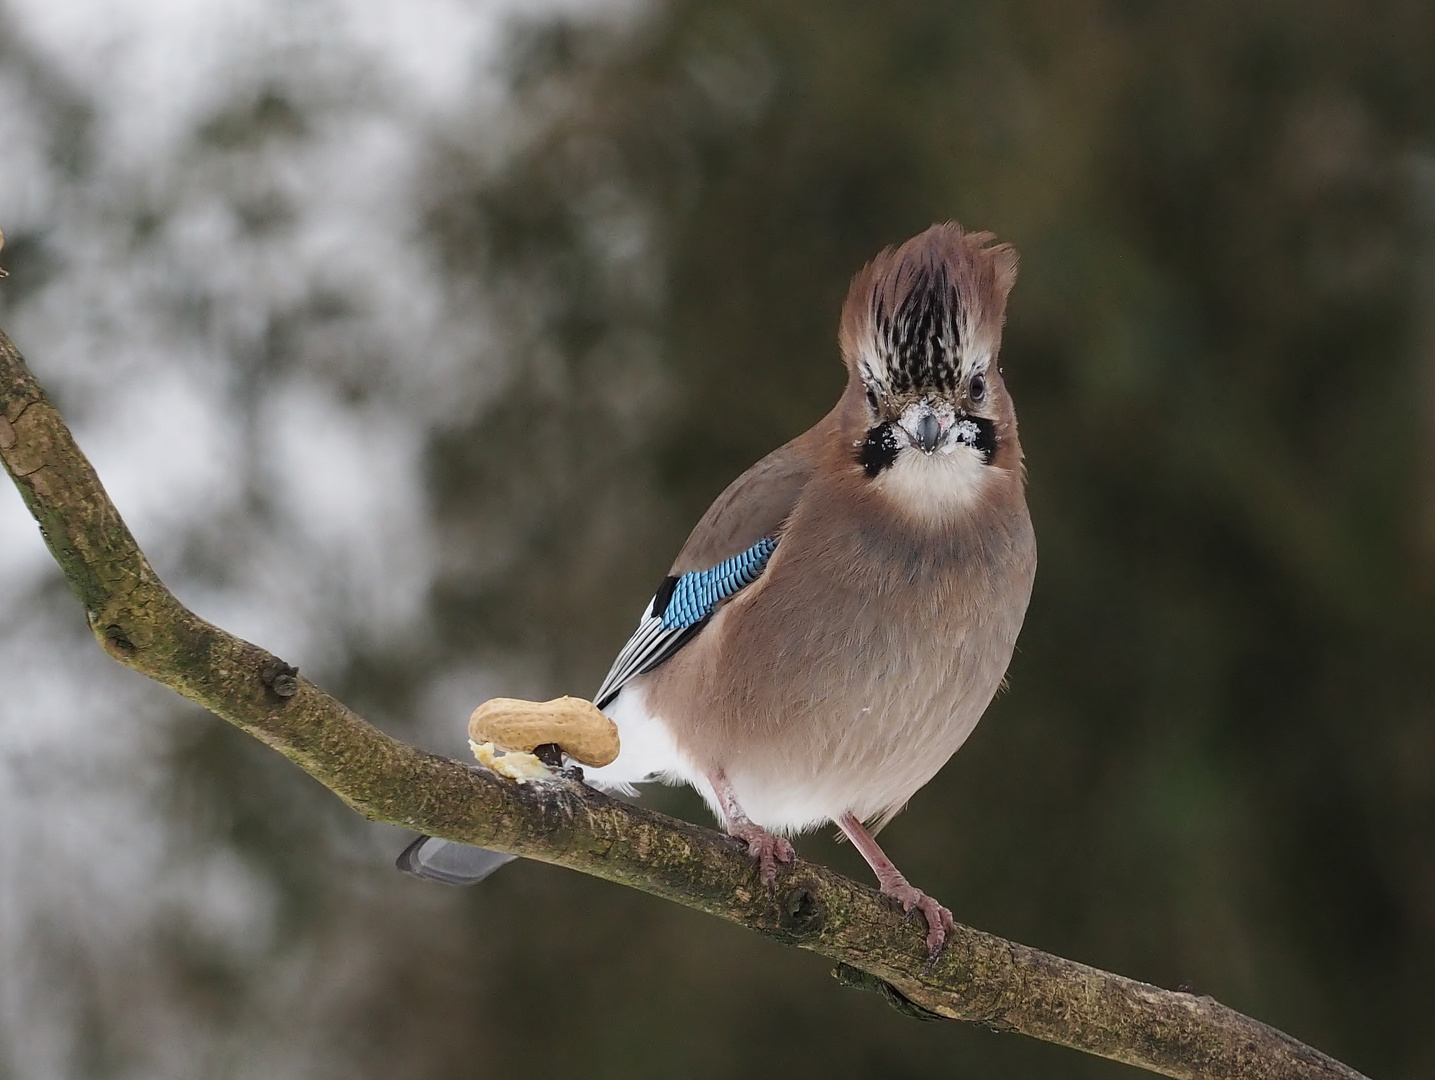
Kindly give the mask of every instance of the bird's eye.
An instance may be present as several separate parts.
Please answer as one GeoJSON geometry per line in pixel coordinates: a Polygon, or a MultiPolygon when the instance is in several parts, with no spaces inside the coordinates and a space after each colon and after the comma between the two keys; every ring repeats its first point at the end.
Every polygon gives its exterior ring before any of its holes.
{"type": "Polygon", "coordinates": [[[869,388],[866,392],[866,397],[869,405],[873,413],[877,413],[879,404],[878,399],[875,392],[869,388]]]}
{"type": "Polygon", "coordinates": [[[972,377],[969,383],[969,398],[974,403],[980,403],[985,397],[986,386],[984,376],[977,374],[972,377]]]}

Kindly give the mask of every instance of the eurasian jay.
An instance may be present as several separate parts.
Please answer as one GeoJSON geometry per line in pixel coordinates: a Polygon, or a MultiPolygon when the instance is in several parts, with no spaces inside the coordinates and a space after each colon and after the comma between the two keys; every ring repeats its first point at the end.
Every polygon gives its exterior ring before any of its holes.
{"type": "MultiPolygon", "coordinates": [[[[765,885],[795,856],[787,837],[833,821],[866,858],[886,895],[924,915],[934,956],[953,927],[951,912],[905,880],[873,838],[965,742],[1004,679],[1033,586],[1037,549],[1024,495],[1024,468],[1014,408],[998,362],[1005,307],[1018,262],[1013,248],[946,222],[882,253],[852,280],[838,334],[848,380],[838,404],[813,428],[771,453],[728,486],[699,521],[593,700],[618,725],[622,752],[610,765],[585,771],[589,784],[629,794],[641,782],[689,783],[700,792],[731,835],[745,842],[765,885]]],[[[400,858],[403,869],[455,883],[476,882],[511,857],[421,837],[400,858]]]]}

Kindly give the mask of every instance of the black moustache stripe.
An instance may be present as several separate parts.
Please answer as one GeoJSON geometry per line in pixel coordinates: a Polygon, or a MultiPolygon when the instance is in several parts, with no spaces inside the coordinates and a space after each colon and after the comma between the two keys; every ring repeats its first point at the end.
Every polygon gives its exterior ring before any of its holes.
{"type": "Polygon", "coordinates": [[[977,427],[977,433],[975,438],[963,438],[959,440],[981,452],[984,464],[991,464],[997,448],[997,440],[994,421],[984,417],[972,415],[967,415],[957,422],[968,421],[977,427]]]}
{"type": "MultiPolygon", "coordinates": [[[[874,477],[893,464],[901,448],[896,422],[888,421],[869,430],[863,442],[858,445],[857,459],[868,477],[874,477]]],[[[983,464],[992,464],[998,443],[994,421],[987,418],[973,415],[960,415],[953,436],[957,441],[970,446],[981,454],[983,464]],[[965,434],[963,424],[969,424],[975,428],[975,434],[965,434]]]]}
{"type": "Polygon", "coordinates": [[[858,459],[868,477],[875,476],[892,464],[898,453],[899,445],[894,422],[889,421],[869,430],[865,439],[859,446],[858,459]]]}

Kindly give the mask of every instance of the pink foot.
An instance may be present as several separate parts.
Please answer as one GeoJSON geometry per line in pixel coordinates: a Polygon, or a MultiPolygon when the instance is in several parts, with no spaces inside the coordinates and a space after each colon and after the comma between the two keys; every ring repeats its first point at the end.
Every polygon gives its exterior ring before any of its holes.
{"type": "Polygon", "coordinates": [[[791,844],[785,839],[770,833],[750,821],[730,822],[728,829],[728,834],[747,843],[749,855],[759,864],[759,880],[765,886],[770,888],[775,884],[778,861],[790,865],[795,859],[795,852],[791,844]]]}
{"type": "Polygon", "coordinates": [[[764,886],[770,888],[775,884],[778,862],[790,864],[795,861],[795,850],[786,839],[773,835],[749,819],[738,802],[732,787],[723,771],[719,768],[708,775],[725,819],[727,834],[747,843],[749,854],[759,864],[759,879],[764,886]]]}
{"type": "Polygon", "coordinates": [[[929,929],[926,941],[931,962],[935,962],[944,948],[948,935],[954,931],[955,925],[951,912],[933,898],[902,880],[889,884],[883,883],[882,892],[898,901],[908,915],[914,910],[920,911],[927,923],[929,929]]]}
{"type": "Polygon", "coordinates": [[[839,827],[864,857],[877,876],[882,894],[896,899],[908,915],[915,909],[921,912],[928,925],[927,945],[929,953],[928,970],[932,968],[940,957],[949,935],[955,932],[955,923],[950,911],[925,893],[911,885],[885,854],[862,822],[853,813],[848,813],[835,820],[839,827]]]}

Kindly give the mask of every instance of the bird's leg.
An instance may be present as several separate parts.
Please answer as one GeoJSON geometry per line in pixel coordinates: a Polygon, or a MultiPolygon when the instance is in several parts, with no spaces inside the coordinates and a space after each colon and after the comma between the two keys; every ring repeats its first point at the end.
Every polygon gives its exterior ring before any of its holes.
{"type": "Polygon", "coordinates": [[[737,801],[731,786],[721,769],[707,775],[724,816],[727,834],[747,843],[749,855],[759,863],[759,879],[764,886],[771,887],[776,883],[777,862],[790,863],[795,859],[794,849],[786,839],[772,834],[750,820],[737,801]]]}
{"type": "Polygon", "coordinates": [[[927,945],[931,958],[934,962],[943,949],[948,935],[954,931],[955,924],[951,912],[928,895],[911,885],[885,854],[860,820],[848,812],[836,821],[838,826],[863,856],[878,878],[881,892],[897,900],[908,914],[914,909],[921,911],[928,925],[927,945]]]}

